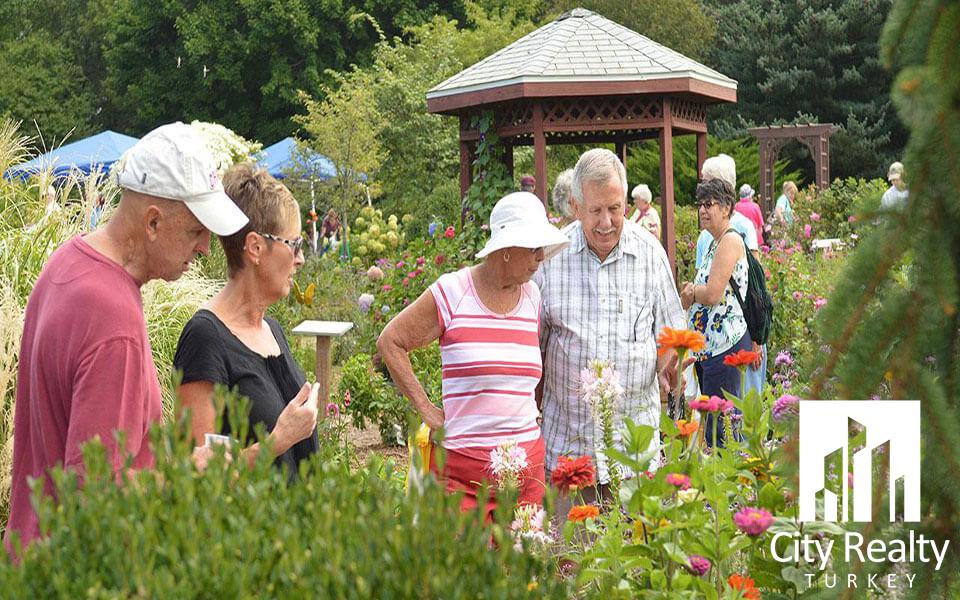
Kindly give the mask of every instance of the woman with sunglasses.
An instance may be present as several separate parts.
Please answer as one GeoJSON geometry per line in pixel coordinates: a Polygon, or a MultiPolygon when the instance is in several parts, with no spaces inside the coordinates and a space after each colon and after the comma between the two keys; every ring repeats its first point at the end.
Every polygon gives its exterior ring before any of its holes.
{"type": "Polygon", "coordinates": [[[183,373],[179,390],[182,410],[190,409],[191,432],[195,444],[203,445],[208,432],[231,436],[230,424],[226,422],[215,432],[216,412],[213,401],[215,384],[237,389],[250,400],[249,425],[244,454],[249,462],[255,460],[265,440],[258,439],[255,429],[259,423],[265,426],[276,465],[286,471],[291,481],[296,478],[299,463],[318,449],[316,399],[309,399],[310,387],[295,360],[278,321],[264,315],[270,306],[290,293],[296,271],[304,262],[299,206],[289,190],[266,172],[247,164],[232,167],[223,178],[225,192],[249,218],[249,223],[238,232],[220,239],[226,257],[228,281],[224,287],[190,319],[180,337],[173,365],[183,373]]]}
{"type": "MultiPolygon", "coordinates": [[[[716,177],[697,185],[696,195],[701,225],[714,238],[693,281],[682,284],[680,295],[682,306],[688,310],[689,327],[705,335],[706,345],[695,365],[701,393],[708,396],[723,396],[723,390],[738,396],[741,392],[739,369],[724,364],[724,359],[728,354],[753,349],[743,312],[731,285],[731,281],[737,286],[742,297],[747,297],[748,265],[744,240],[730,225],[736,202],[732,185],[716,177]]],[[[714,426],[708,417],[706,429],[707,445],[714,445],[714,426]]],[[[721,424],[718,437],[718,445],[723,446],[724,432],[721,424]]]]}

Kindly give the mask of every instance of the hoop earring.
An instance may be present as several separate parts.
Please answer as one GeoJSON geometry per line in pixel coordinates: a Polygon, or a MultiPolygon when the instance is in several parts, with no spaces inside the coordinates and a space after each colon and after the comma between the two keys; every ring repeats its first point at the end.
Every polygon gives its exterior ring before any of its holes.
{"type": "Polygon", "coordinates": [[[510,261],[510,256],[508,252],[504,252],[503,258],[505,263],[510,261]]]}

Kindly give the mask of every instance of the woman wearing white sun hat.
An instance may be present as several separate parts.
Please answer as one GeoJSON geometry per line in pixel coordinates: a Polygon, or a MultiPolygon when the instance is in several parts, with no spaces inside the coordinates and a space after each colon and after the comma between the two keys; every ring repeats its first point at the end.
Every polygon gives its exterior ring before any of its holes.
{"type": "MultiPolygon", "coordinates": [[[[467,511],[478,504],[477,491],[484,480],[495,483],[491,467],[491,450],[514,444],[525,451],[525,463],[518,479],[521,503],[540,503],[544,492],[544,451],[534,394],[542,369],[538,335],[540,291],[530,280],[542,261],[548,260],[569,244],[569,240],[549,223],[542,202],[530,192],[515,192],[504,197],[494,206],[490,219],[491,238],[477,256],[483,262],[440,277],[428,290],[384,327],[376,345],[396,385],[432,430],[444,429],[445,466],[441,477],[449,492],[464,492],[462,507],[467,511]],[[429,344],[439,339],[441,352],[443,408],[434,407],[414,373],[407,353],[429,344]]],[[[492,516],[493,502],[486,502],[488,516],[492,516]]]]}

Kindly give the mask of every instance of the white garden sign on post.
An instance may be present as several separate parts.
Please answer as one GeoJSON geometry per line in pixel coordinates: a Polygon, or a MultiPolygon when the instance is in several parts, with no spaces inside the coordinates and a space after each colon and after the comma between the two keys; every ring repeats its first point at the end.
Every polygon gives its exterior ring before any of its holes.
{"type": "Polygon", "coordinates": [[[341,322],[306,320],[295,327],[292,332],[294,335],[305,336],[314,336],[316,340],[316,361],[315,372],[316,380],[320,385],[320,394],[324,404],[329,401],[330,371],[331,371],[330,352],[331,338],[341,336],[353,327],[353,322],[341,322]]]}

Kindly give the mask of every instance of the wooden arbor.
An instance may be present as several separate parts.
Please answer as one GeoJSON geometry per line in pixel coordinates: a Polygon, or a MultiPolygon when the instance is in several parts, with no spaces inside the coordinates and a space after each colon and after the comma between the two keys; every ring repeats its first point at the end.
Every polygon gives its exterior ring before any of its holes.
{"type": "Polygon", "coordinates": [[[707,106],[711,103],[736,101],[736,82],[643,36],[584,9],[575,9],[431,89],[426,96],[429,112],[459,116],[460,126],[460,189],[463,196],[471,185],[474,150],[480,134],[471,125],[474,116],[489,109],[494,115],[494,128],[506,147],[505,163],[512,174],[513,147],[533,145],[537,196],[547,203],[547,145],[612,143],[625,165],[628,143],[656,138],[660,148],[660,193],[663,203],[663,243],[671,262],[675,266],[673,135],[697,134],[698,172],[707,152],[707,106]]]}
{"type": "Polygon", "coordinates": [[[829,137],[839,129],[832,124],[808,124],[798,125],[768,126],[748,129],[748,132],[758,140],[760,147],[760,190],[765,213],[772,210],[775,196],[774,166],[779,152],[788,141],[798,140],[808,148],[815,164],[816,184],[818,190],[822,190],[829,186],[830,178],[829,137]]]}

